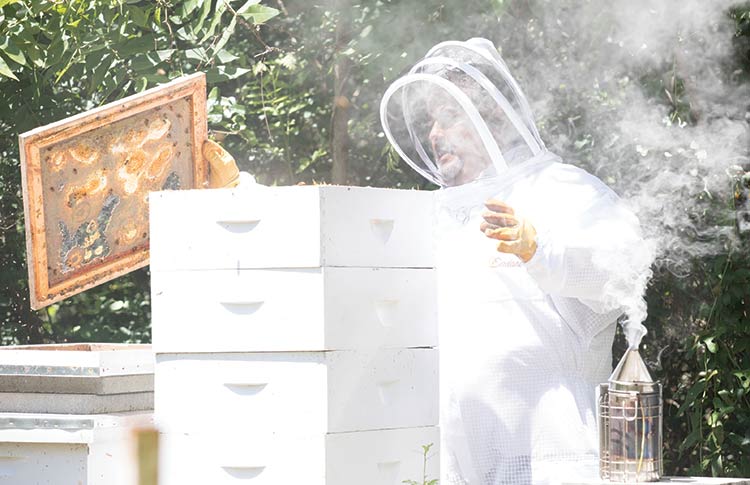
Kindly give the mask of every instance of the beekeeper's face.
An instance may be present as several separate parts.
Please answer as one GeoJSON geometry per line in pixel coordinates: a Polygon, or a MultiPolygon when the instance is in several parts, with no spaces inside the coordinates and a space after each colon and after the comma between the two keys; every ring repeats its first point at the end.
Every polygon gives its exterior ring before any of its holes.
{"type": "Polygon", "coordinates": [[[433,157],[442,178],[448,186],[453,186],[465,184],[477,179],[480,175],[491,163],[484,149],[482,141],[473,125],[463,110],[454,107],[452,103],[441,103],[430,110],[433,123],[429,135],[429,140],[433,157]]]}

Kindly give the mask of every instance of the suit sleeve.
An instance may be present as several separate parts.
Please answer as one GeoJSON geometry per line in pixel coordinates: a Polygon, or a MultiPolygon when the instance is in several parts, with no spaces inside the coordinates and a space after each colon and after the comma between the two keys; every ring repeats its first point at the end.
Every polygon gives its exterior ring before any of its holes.
{"type": "Polygon", "coordinates": [[[556,197],[559,203],[551,205],[545,216],[540,218],[537,228],[537,252],[526,264],[527,271],[546,294],[578,299],[596,313],[610,313],[620,309],[626,310],[641,300],[650,272],[650,265],[653,258],[651,247],[643,240],[638,219],[613,192],[590,175],[586,186],[565,186],[556,197]],[[582,192],[590,197],[566,197],[566,193],[571,191],[582,192]]]}

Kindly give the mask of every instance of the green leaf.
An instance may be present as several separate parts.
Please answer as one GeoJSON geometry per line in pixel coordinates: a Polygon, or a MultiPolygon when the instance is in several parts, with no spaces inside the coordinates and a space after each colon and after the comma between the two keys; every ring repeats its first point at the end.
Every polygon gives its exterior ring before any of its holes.
{"type": "Polygon", "coordinates": [[[221,82],[237,78],[251,71],[249,69],[230,66],[220,66],[210,69],[206,72],[207,82],[211,83],[221,82]]]}
{"type": "Polygon", "coordinates": [[[44,68],[44,61],[47,56],[46,51],[41,51],[41,45],[34,36],[38,34],[38,30],[33,28],[32,26],[28,26],[18,32],[14,40],[15,40],[25,54],[28,60],[35,66],[39,68],[44,68]]]}
{"type": "Polygon", "coordinates": [[[723,475],[723,464],[721,455],[717,455],[716,457],[711,460],[711,472],[713,477],[718,477],[723,475]]]}
{"type": "Polygon", "coordinates": [[[260,4],[260,0],[247,0],[241,7],[236,10],[236,13],[241,15],[242,14],[248,10],[252,6],[260,4]]]}
{"type": "Polygon", "coordinates": [[[183,10],[186,15],[188,15],[192,13],[201,3],[206,3],[201,0],[186,0],[182,5],[183,10]]]}
{"type": "Polygon", "coordinates": [[[141,77],[137,82],[135,87],[136,91],[136,92],[140,92],[146,90],[148,86],[148,81],[145,77],[141,77]]]}
{"type": "Polygon", "coordinates": [[[211,6],[212,2],[209,0],[201,0],[201,7],[199,15],[192,25],[193,29],[196,33],[201,30],[206,19],[211,10],[211,6]]]}
{"type": "Polygon", "coordinates": [[[121,90],[123,88],[120,85],[124,79],[127,74],[121,70],[116,70],[112,72],[108,71],[103,81],[102,86],[102,96],[101,100],[102,104],[107,101],[112,94],[117,90],[121,90]]]}
{"type": "Polygon", "coordinates": [[[208,55],[205,49],[200,47],[193,49],[189,49],[184,52],[185,57],[189,60],[201,62],[206,62],[209,60],[208,55]]]}
{"type": "Polygon", "coordinates": [[[254,24],[258,25],[262,24],[275,17],[280,13],[278,9],[262,5],[251,5],[242,12],[238,11],[239,15],[248,20],[251,20],[254,24]]]}
{"type": "Polygon", "coordinates": [[[153,69],[154,67],[167,60],[174,54],[175,50],[173,49],[168,49],[164,50],[159,50],[144,54],[134,56],[131,62],[131,66],[134,71],[139,72],[153,69]]]}
{"type": "Polygon", "coordinates": [[[154,74],[144,73],[143,77],[151,84],[154,85],[163,84],[171,80],[167,75],[155,73],[154,74]]]}
{"type": "Polygon", "coordinates": [[[188,23],[179,28],[176,32],[176,36],[178,40],[187,41],[188,45],[193,45],[198,44],[198,38],[192,27],[188,23]]]}
{"type": "Polygon", "coordinates": [[[714,439],[717,445],[719,445],[719,446],[723,444],[725,438],[724,429],[723,425],[719,425],[713,428],[713,433],[714,439]]]}
{"type": "Polygon", "coordinates": [[[47,0],[32,0],[28,3],[30,3],[31,11],[34,16],[38,16],[44,9],[48,7],[48,3],[47,0]]]}
{"type": "Polygon", "coordinates": [[[142,36],[130,38],[120,45],[114,48],[114,49],[122,59],[141,53],[155,49],[156,45],[156,37],[152,34],[147,34],[142,36]]]}
{"type": "Polygon", "coordinates": [[[47,50],[48,56],[45,62],[45,67],[50,67],[60,62],[68,50],[69,46],[68,36],[64,33],[55,38],[55,39],[47,50]]]}
{"type": "Polygon", "coordinates": [[[238,57],[231,53],[226,50],[223,49],[216,54],[216,58],[218,59],[221,64],[228,64],[238,59],[238,57]]]}
{"type": "Polygon", "coordinates": [[[212,124],[217,124],[222,122],[223,121],[223,117],[222,113],[208,113],[207,118],[208,122],[212,124]]]}
{"type": "Polygon", "coordinates": [[[700,428],[695,427],[679,446],[679,450],[681,453],[688,449],[697,443],[703,438],[700,432],[700,428]]]}
{"type": "Polygon", "coordinates": [[[5,60],[1,57],[0,58],[0,75],[11,78],[17,81],[18,81],[18,79],[10,69],[8,65],[5,60]]]}
{"type": "Polygon", "coordinates": [[[738,371],[733,373],[733,375],[737,377],[739,379],[741,386],[745,389],[746,389],[750,388],[750,370],[744,370],[742,371],[738,371]]]}
{"type": "Polygon", "coordinates": [[[225,29],[222,35],[219,40],[214,47],[212,57],[216,55],[226,44],[229,40],[233,33],[236,27],[237,19],[236,16],[232,18],[229,24],[225,29]]]}
{"type": "Polygon", "coordinates": [[[8,5],[14,4],[17,3],[21,3],[21,0],[0,0],[0,8],[2,8],[8,5]]]}
{"type": "Polygon", "coordinates": [[[129,6],[128,10],[130,17],[136,25],[142,28],[146,28],[148,25],[148,21],[150,13],[149,11],[136,6],[129,6]]]}
{"type": "Polygon", "coordinates": [[[89,82],[89,89],[92,91],[96,91],[100,85],[102,81],[112,65],[113,59],[112,55],[106,55],[101,58],[101,62],[94,68],[91,74],[89,82]]]}
{"type": "Polygon", "coordinates": [[[216,9],[213,14],[212,20],[204,36],[199,43],[202,44],[208,40],[209,38],[213,36],[215,31],[221,20],[222,15],[226,11],[227,7],[226,3],[222,0],[217,3],[216,9]]]}
{"type": "Polygon", "coordinates": [[[698,395],[704,391],[706,387],[706,381],[700,380],[693,385],[687,393],[683,402],[677,412],[678,416],[683,414],[686,409],[692,405],[695,401],[698,395]]]}
{"type": "Polygon", "coordinates": [[[60,81],[65,74],[70,68],[73,64],[75,59],[75,55],[72,55],[65,67],[58,72],[56,78],[54,82],[56,84],[60,81]]]}
{"type": "Polygon", "coordinates": [[[714,342],[714,337],[709,337],[704,340],[704,342],[708,351],[714,354],[718,351],[718,346],[719,345],[714,342]]]}
{"type": "Polygon", "coordinates": [[[8,37],[6,37],[3,42],[0,46],[0,50],[10,59],[18,64],[22,66],[26,66],[27,64],[26,58],[24,54],[16,44],[8,37]]]}
{"type": "Polygon", "coordinates": [[[26,51],[29,58],[36,67],[40,68],[44,68],[45,64],[45,60],[44,57],[45,53],[38,48],[35,47],[26,51]]]}
{"type": "Polygon", "coordinates": [[[741,447],[750,446],[750,436],[745,436],[739,435],[735,433],[729,433],[727,437],[729,441],[730,441],[736,445],[741,447]]]}

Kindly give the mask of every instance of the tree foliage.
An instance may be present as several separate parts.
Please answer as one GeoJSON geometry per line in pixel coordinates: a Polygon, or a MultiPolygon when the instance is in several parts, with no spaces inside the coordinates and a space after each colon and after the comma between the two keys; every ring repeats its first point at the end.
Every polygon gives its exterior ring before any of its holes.
{"type": "Polygon", "coordinates": [[[253,57],[233,55],[226,48],[236,31],[243,29],[256,33],[259,25],[274,17],[279,11],[253,0],[240,2],[187,0],[169,1],[97,1],[93,0],[45,1],[1,0],[0,5],[0,181],[0,241],[2,248],[0,255],[0,313],[4,320],[0,332],[3,342],[33,343],[47,341],[141,341],[150,339],[149,318],[148,273],[143,270],[38,312],[29,309],[24,250],[23,216],[17,141],[17,134],[142,90],[186,73],[204,70],[211,86],[219,86],[251,73],[253,57]]]}
{"type": "Polygon", "coordinates": [[[748,318],[750,303],[747,289],[750,285],[750,263],[747,247],[735,249],[729,254],[696,262],[693,273],[687,280],[677,281],[675,277],[665,275],[657,281],[650,293],[657,295],[650,304],[654,319],[661,318],[666,326],[674,317],[669,312],[689,312],[694,323],[692,335],[683,335],[681,341],[670,341],[671,348],[664,350],[660,360],[659,376],[665,383],[665,440],[670,468],[685,474],[697,475],[710,473],[715,476],[750,476],[750,325],[748,318]]]}
{"type": "MultiPolygon", "coordinates": [[[[356,185],[427,188],[426,184],[397,160],[380,131],[378,103],[388,84],[437,41],[492,34],[499,17],[516,14],[513,5],[520,2],[530,9],[533,2],[474,0],[448,2],[436,0],[309,3],[303,0],[274,0],[274,8],[254,0],[146,0],[0,0],[0,310],[2,343],[79,341],[146,342],[150,340],[149,274],[144,269],[35,313],[28,308],[17,134],[128,95],[183,74],[201,70],[209,75],[208,114],[210,134],[234,154],[242,168],[255,174],[263,184],[331,182],[334,168],[335,130],[344,130],[347,158],[346,182],[356,185]],[[333,123],[337,108],[345,111],[346,123],[333,123]]],[[[668,474],[750,475],[750,300],[750,251],[745,242],[723,254],[692,260],[690,275],[678,277],[666,271],[656,275],[648,292],[649,315],[644,353],[665,387],[665,454],[668,474]],[[686,329],[677,335],[670,328],[686,329]]],[[[670,87],[663,84],[664,72],[653,72],[638,81],[656,103],[670,103],[674,122],[692,123],[689,94],[680,89],[679,79],[670,87]]],[[[750,79],[750,6],[728,12],[736,21],[737,80],[750,79]]],[[[571,111],[542,121],[542,132],[565,131],[581,100],[570,99],[571,111]]],[[[705,202],[706,224],[734,224],[709,217],[736,203],[732,200],[705,202]]],[[[587,133],[570,142],[584,161],[590,144],[604,140],[596,133],[587,133]]]]}
{"type": "MultiPolygon", "coordinates": [[[[677,475],[750,476],[750,286],[750,242],[746,233],[737,243],[727,244],[725,253],[691,259],[690,271],[679,276],[665,270],[656,274],[647,294],[649,316],[646,324],[650,334],[645,338],[646,357],[664,386],[664,446],[667,473],[677,475]]],[[[704,198],[699,206],[704,211],[696,220],[695,243],[699,243],[701,227],[725,227],[736,230],[735,207],[747,204],[747,195],[750,188],[750,165],[734,177],[734,187],[728,200],[704,198]]],[[[750,81],[750,4],[743,4],[726,13],[735,21],[736,31],[734,39],[735,60],[727,69],[732,69],[738,83],[750,81]]],[[[672,106],[671,117],[675,123],[695,123],[689,96],[678,78],[671,86],[662,86],[653,98],[672,106]]],[[[652,77],[643,79],[644,85],[654,81],[652,77]]]]}

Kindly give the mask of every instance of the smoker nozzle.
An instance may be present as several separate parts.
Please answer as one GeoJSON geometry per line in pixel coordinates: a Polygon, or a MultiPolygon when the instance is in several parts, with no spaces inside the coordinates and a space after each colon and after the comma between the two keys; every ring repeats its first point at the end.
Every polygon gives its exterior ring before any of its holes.
{"type": "Polygon", "coordinates": [[[652,390],[654,382],[646,366],[637,349],[628,349],[619,362],[609,379],[610,387],[614,389],[627,390],[652,390]]]}

